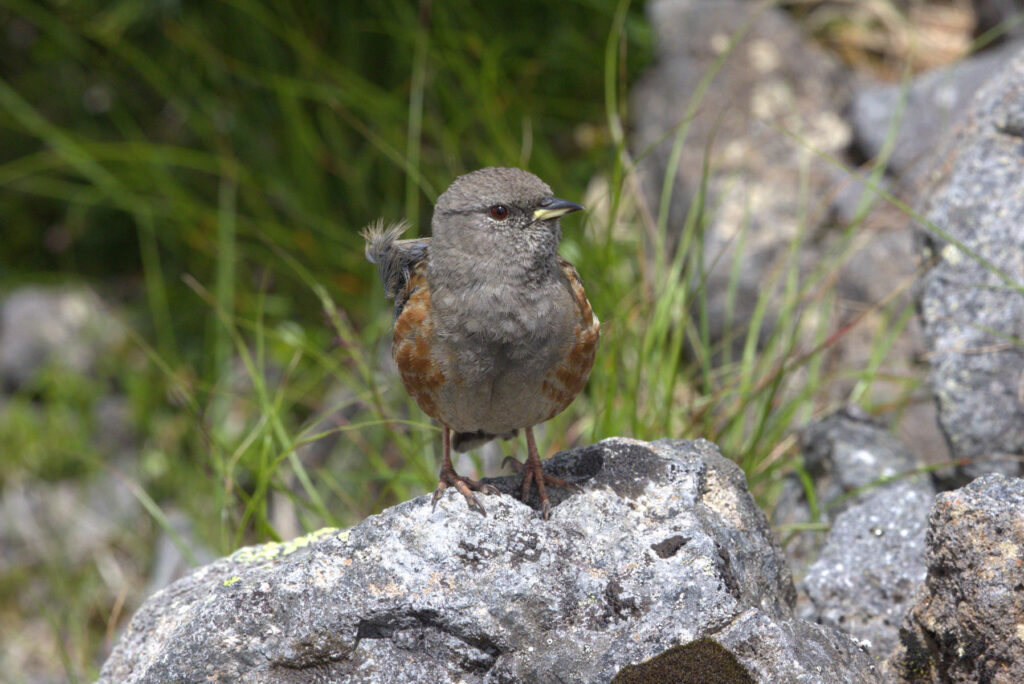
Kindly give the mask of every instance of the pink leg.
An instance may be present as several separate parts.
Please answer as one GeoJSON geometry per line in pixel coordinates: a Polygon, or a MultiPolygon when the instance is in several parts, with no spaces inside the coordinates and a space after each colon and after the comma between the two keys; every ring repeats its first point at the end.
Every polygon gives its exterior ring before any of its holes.
{"type": "Polygon", "coordinates": [[[509,457],[505,459],[505,463],[509,465],[517,472],[523,474],[523,481],[521,491],[521,498],[524,502],[528,500],[531,484],[535,484],[540,498],[544,520],[549,518],[551,506],[546,491],[546,486],[553,486],[568,489],[581,490],[578,485],[546,473],[543,469],[539,455],[532,427],[525,428],[528,451],[528,456],[525,464],[520,463],[513,458],[509,457]]]}
{"type": "Polygon", "coordinates": [[[500,493],[495,487],[457,474],[453,466],[451,459],[450,429],[446,426],[442,426],[443,446],[443,459],[439,477],[439,482],[432,499],[432,506],[436,506],[437,501],[448,486],[454,486],[466,499],[470,509],[475,509],[486,517],[486,512],[472,491],[476,491],[494,495],[500,493]]]}

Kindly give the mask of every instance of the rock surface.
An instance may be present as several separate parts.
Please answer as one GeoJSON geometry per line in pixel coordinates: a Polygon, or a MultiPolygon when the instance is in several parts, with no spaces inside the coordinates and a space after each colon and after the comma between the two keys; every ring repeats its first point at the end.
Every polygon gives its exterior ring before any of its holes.
{"type": "Polygon", "coordinates": [[[868,642],[867,651],[878,657],[888,656],[898,644],[898,625],[925,576],[925,537],[928,515],[934,497],[928,483],[901,480],[872,494],[843,512],[836,518],[820,556],[809,568],[799,587],[809,600],[799,604],[798,613],[801,617],[840,629],[862,642],[868,642]]]}
{"type": "MultiPolygon", "coordinates": [[[[807,239],[825,221],[830,198],[847,179],[813,151],[840,155],[852,135],[840,112],[849,98],[846,69],[809,39],[783,10],[740,0],[660,0],[648,3],[648,14],[657,35],[658,61],[631,91],[634,128],[631,146],[640,162],[643,190],[652,214],[658,216],[664,180],[669,172],[675,177],[667,224],[670,241],[683,230],[688,210],[701,185],[707,156],[707,190],[703,247],[712,335],[719,336],[732,328],[746,325],[760,295],[770,287],[770,274],[787,260],[794,239],[807,239]],[[701,83],[724,56],[721,68],[687,120],[691,99],[702,92],[701,83]],[[686,140],[674,165],[673,149],[680,122],[688,124],[686,140]],[[740,260],[735,300],[730,305],[730,280],[735,258],[740,260]],[[731,38],[738,37],[735,47],[729,52],[731,38]]],[[[810,266],[814,261],[814,248],[799,257],[810,266]]]]}
{"type": "Polygon", "coordinates": [[[1024,681],[1024,496],[1024,480],[995,474],[982,477],[959,490],[939,495],[929,519],[926,579],[900,629],[901,646],[890,662],[895,675],[907,682],[977,682],[1012,683],[1024,681]]]}
{"type": "Polygon", "coordinates": [[[893,134],[892,126],[896,125],[896,133],[887,169],[897,176],[908,173],[929,156],[962,116],[976,91],[1009,60],[1023,48],[1021,42],[1014,42],[973,56],[953,65],[929,71],[916,78],[907,86],[888,84],[861,89],[853,99],[849,115],[859,150],[864,157],[871,159],[877,157],[893,134]],[[893,117],[899,117],[894,124],[893,117]]]}
{"type": "Polygon", "coordinates": [[[608,682],[627,665],[640,664],[675,647],[711,639],[730,652],[755,681],[777,681],[777,672],[794,672],[805,682],[875,681],[872,663],[845,634],[793,618],[794,591],[785,561],[737,466],[719,455],[708,441],[645,443],[614,439],[556,456],[548,465],[553,473],[581,482],[584,492],[561,495],[546,524],[533,509],[508,496],[483,496],[488,518],[469,511],[460,495],[450,490],[433,510],[426,496],[393,507],[347,531],[324,530],[289,543],[246,548],[201,569],[151,598],[136,616],[103,669],[100,682],[197,680],[250,681],[608,682]]]}
{"type": "MultiPolygon", "coordinates": [[[[846,407],[805,428],[801,435],[804,468],[814,485],[814,495],[819,514],[818,520],[814,518],[803,486],[795,476],[786,482],[772,516],[772,525],[781,526],[813,522],[836,523],[846,510],[860,507],[865,501],[890,497],[894,500],[904,494],[909,487],[929,499],[934,493],[930,480],[923,476],[884,482],[879,481],[912,471],[917,465],[914,457],[899,439],[856,407],[846,407]]],[[[822,532],[803,531],[788,541],[785,550],[795,574],[801,578],[829,538],[822,532]]],[[[925,501],[916,515],[922,522],[926,519],[930,505],[925,501]]],[[[854,586],[861,580],[847,577],[837,581],[854,586]]],[[[845,568],[859,574],[864,568],[845,568]]],[[[850,534],[857,534],[854,528],[843,527],[850,534]]],[[[860,531],[871,528],[870,523],[860,531]]],[[[855,516],[848,521],[859,519],[855,516]]]]}
{"type": "Polygon", "coordinates": [[[920,226],[929,254],[938,261],[922,278],[920,304],[931,365],[931,385],[939,405],[940,420],[955,456],[977,461],[964,469],[967,478],[996,469],[1007,474],[1020,473],[1020,462],[1012,457],[1024,454],[1024,350],[1018,341],[1024,338],[1024,200],[1024,158],[1020,152],[1024,143],[1024,53],[1020,53],[977,93],[962,126],[938,151],[929,166],[934,171],[919,190],[921,215],[930,223],[920,226]]]}
{"type": "MultiPolygon", "coordinates": [[[[896,476],[914,469],[917,464],[912,453],[883,426],[856,407],[849,407],[838,411],[805,428],[801,435],[801,442],[804,458],[804,466],[816,484],[816,493],[820,505],[829,507],[833,516],[859,500],[875,496],[879,490],[897,487],[896,482],[880,483],[881,479],[896,476]],[[851,497],[844,501],[838,501],[843,497],[851,497]]],[[[921,484],[930,491],[930,484],[921,484]]]]}

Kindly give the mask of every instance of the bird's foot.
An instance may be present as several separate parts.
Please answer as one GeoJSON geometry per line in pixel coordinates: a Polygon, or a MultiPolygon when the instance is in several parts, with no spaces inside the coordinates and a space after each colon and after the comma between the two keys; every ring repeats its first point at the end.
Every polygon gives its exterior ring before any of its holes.
{"type": "Polygon", "coordinates": [[[442,468],[439,477],[439,481],[432,498],[432,508],[436,507],[437,502],[444,491],[449,486],[453,486],[464,496],[470,509],[475,509],[482,515],[486,517],[486,511],[473,492],[475,491],[487,494],[501,494],[494,486],[469,478],[458,475],[453,468],[442,468]]]}
{"type": "Polygon", "coordinates": [[[578,491],[582,491],[581,487],[575,483],[556,477],[544,471],[540,461],[532,461],[528,460],[525,464],[520,462],[512,456],[507,456],[503,461],[503,466],[509,466],[518,474],[523,475],[523,481],[521,487],[521,499],[524,503],[528,501],[531,485],[536,486],[541,503],[542,514],[545,520],[549,518],[551,506],[546,491],[546,486],[551,486],[578,491]]]}

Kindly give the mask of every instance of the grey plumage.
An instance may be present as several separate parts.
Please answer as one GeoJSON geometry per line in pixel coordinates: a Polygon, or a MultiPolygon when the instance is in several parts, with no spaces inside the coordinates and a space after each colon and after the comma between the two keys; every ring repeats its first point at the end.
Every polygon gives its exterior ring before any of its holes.
{"type": "MultiPolygon", "coordinates": [[[[361,233],[366,242],[365,253],[367,259],[377,265],[380,278],[384,286],[386,297],[395,299],[395,318],[399,316],[405,304],[405,288],[413,268],[427,256],[430,238],[402,240],[397,239],[408,227],[405,220],[386,226],[382,218],[369,226],[361,233]]],[[[501,434],[492,434],[481,431],[469,432],[453,432],[452,447],[459,452],[464,452],[478,447],[496,438],[507,440],[514,438],[518,431],[514,430],[501,434]]]]}

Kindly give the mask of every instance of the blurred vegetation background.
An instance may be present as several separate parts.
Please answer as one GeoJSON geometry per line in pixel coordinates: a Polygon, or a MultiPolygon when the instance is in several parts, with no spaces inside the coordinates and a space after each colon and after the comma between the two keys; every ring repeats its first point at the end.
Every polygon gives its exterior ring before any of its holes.
{"type": "MultiPolygon", "coordinates": [[[[606,79],[619,94],[650,58],[650,35],[638,4],[585,0],[568,3],[385,2],[299,3],[283,1],[1,0],[0,5],[0,296],[27,284],[82,285],[96,292],[123,338],[87,375],[56,364],[13,391],[0,410],[0,484],[8,489],[33,483],[93,482],[101,498],[127,487],[139,504],[130,527],[112,541],[117,580],[98,572],[93,559],[70,563],[59,538],[52,555],[2,567],[0,631],[54,646],[26,656],[54,661],[26,663],[8,655],[6,673],[31,678],[32,667],[64,669],[72,679],[89,679],[122,623],[142,598],[153,563],[153,538],[167,534],[189,560],[331,524],[348,525],[391,503],[432,488],[438,432],[406,398],[386,362],[390,311],[357,232],[374,218],[408,218],[414,232],[428,234],[432,202],[456,175],[486,165],[528,166],[566,197],[579,198],[597,169],[610,168],[617,153],[608,133],[606,79]],[[97,409],[110,393],[126,396],[131,440],[116,454],[104,448],[97,409]],[[608,74],[606,47],[610,40],[616,57],[608,74]],[[180,513],[188,523],[182,531],[170,522],[180,513]]],[[[599,280],[578,221],[568,231],[581,269],[599,280]]]]}
{"type": "MultiPolygon", "coordinates": [[[[413,232],[427,233],[432,202],[456,175],[485,165],[528,166],[567,196],[579,197],[597,168],[609,167],[616,151],[607,143],[605,47],[614,23],[630,58],[616,65],[614,87],[622,87],[646,64],[650,39],[638,7],[605,2],[537,3],[512,8],[500,3],[445,2],[309,3],[246,0],[223,2],[5,2],[0,4],[6,41],[0,56],[0,119],[4,142],[0,155],[0,210],[4,215],[3,288],[27,282],[85,282],[122,309],[136,347],[145,353],[154,396],[137,396],[142,431],[150,432],[153,411],[188,409],[196,422],[168,452],[184,482],[224,471],[210,465],[211,450],[231,451],[223,423],[227,410],[272,409],[287,431],[333,409],[322,404],[333,375],[338,380],[360,395],[369,376],[349,356],[365,354],[378,372],[377,346],[389,321],[373,267],[364,258],[359,228],[377,217],[409,219],[413,232]],[[288,380],[275,386],[236,393],[235,383],[287,368],[288,380]],[[252,396],[284,388],[271,408],[252,396]],[[259,369],[238,367],[246,349],[259,369]],[[323,296],[337,306],[325,316],[323,296]]],[[[384,502],[369,497],[351,510],[319,508],[331,522],[352,522],[384,502]]]]}
{"type": "MultiPolygon", "coordinates": [[[[760,500],[770,502],[780,476],[796,467],[793,427],[822,409],[829,377],[818,349],[797,349],[808,285],[793,285],[777,335],[755,356],[756,322],[742,359],[711,348],[700,322],[702,301],[695,252],[655,253],[631,186],[625,93],[653,56],[642,4],[611,0],[472,2],[468,0],[293,3],[285,0],[0,0],[0,297],[25,284],[83,285],[98,294],[118,341],[88,374],[74,373],[56,363],[12,391],[0,408],[0,487],[74,481],[97,487],[99,498],[123,488],[137,507],[132,522],[113,535],[108,557],[70,562],[58,529],[52,555],[0,569],[0,631],[50,646],[5,664],[59,669],[72,680],[91,679],[120,627],[152,586],[154,539],[164,534],[189,562],[328,525],[346,525],[435,485],[438,432],[406,397],[387,361],[391,314],[357,231],[376,217],[409,219],[412,233],[427,234],[432,202],[457,174],[488,165],[522,166],[544,178],[560,196],[588,203],[589,215],[567,219],[562,252],[577,265],[605,329],[597,366],[585,394],[541,434],[542,451],[613,437],[708,437],[745,466],[760,500]],[[105,448],[98,408],[111,393],[124,398],[129,437],[118,449],[105,448]],[[798,370],[801,390],[786,395],[784,379],[798,370]]],[[[793,9],[825,44],[876,72],[902,73],[902,57],[856,43],[876,33],[854,4],[798,2],[793,9]]],[[[700,201],[694,211],[681,245],[700,241],[700,201]]],[[[832,304],[824,290],[811,303],[827,311],[832,304]]]]}

